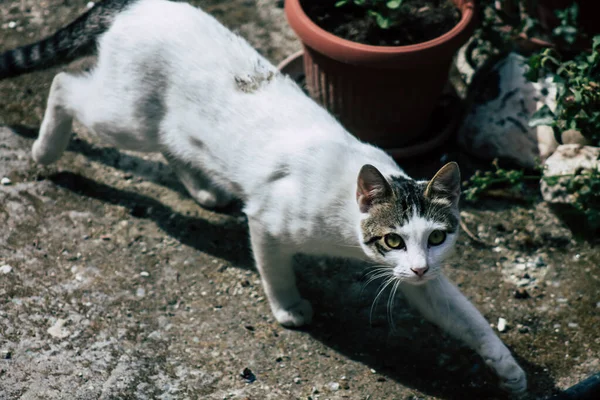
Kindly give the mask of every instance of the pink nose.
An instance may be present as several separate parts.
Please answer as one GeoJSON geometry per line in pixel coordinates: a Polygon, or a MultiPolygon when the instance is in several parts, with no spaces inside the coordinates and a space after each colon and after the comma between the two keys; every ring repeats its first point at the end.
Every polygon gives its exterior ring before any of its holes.
{"type": "Polygon", "coordinates": [[[418,268],[411,268],[411,272],[412,270],[417,276],[421,277],[428,271],[429,267],[422,267],[418,268]]]}

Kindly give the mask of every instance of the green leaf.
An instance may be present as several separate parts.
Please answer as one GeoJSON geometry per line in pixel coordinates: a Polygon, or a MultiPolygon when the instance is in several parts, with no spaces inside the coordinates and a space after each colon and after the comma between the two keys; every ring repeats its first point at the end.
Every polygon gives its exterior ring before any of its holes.
{"type": "Polygon", "coordinates": [[[553,126],[555,122],[555,116],[547,105],[544,105],[532,115],[528,123],[528,127],[535,127],[543,125],[546,126],[553,126]]]}
{"type": "Polygon", "coordinates": [[[593,50],[595,50],[599,48],[600,46],[600,35],[597,35],[593,37],[592,43],[593,50]]]}
{"type": "Polygon", "coordinates": [[[346,5],[348,2],[348,0],[340,0],[335,3],[335,7],[340,7],[346,5]]]}
{"type": "Polygon", "coordinates": [[[391,19],[386,17],[376,11],[370,10],[368,12],[370,16],[375,18],[377,25],[382,29],[387,29],[390,27],[391,23],[391,19]]]}
{"type": "Polygon", "coordinates": [[[386,6],[390,9],[395,9],[399,8],[402,4],[403,0],[389,0],[388,2],[387,0],[386,6]]]}
{"type": "Polygon", "coordinates": [[[573,90],[574,98],[576,103],[580,103],[582,100],[582,94],[581,90],[575,90],[575,89],[573,90]]]}

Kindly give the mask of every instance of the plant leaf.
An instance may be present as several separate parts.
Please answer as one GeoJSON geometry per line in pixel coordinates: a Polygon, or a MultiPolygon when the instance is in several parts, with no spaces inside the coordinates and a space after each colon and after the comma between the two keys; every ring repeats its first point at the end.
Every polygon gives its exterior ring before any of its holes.
{"type": "Polygon", "coordinates": [[[542,107],[533,114],[529,120],[528,125],[530,127],[535,127],[543,125],[546,126],[553,126],[555,122],[555,116],[547,105],[545,105],[542,107]]]}
{"type": "Polygon", "coordinates": [[[339,7],[343,6],[347,4],[348,0],[340,0],[335,3],[335,7],[339,7]]]}
{"type": "Polygon", "coordinates": [[[593,37],[592,43],[593,50],[595,50],[600,47],[600,35],[597,35],[593,37]]]}
{"type": "Polygon", "coordinates": [[[389,0],[388,2],[387,0],[386,6],[390,9],[395,9],[399,8],[402,4],[403,0],[389,0]]]}

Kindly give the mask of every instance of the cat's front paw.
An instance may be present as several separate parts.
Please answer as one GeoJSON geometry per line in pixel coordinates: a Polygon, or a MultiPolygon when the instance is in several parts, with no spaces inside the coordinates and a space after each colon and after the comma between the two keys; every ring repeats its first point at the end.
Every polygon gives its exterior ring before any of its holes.
{"type": "Polygon", "coordinates": [[[500,379],[500,387],[505,390],[513,394],[521,394],[525,392],[527,388],[527,381],[525,373],[521,367],[517,363],[507,349],[506,352],[497,358],[486,358],[485,361],[487,365],[493,369],[500,379]]]}
{"type": "Polygon", "coordinates": [[[300,301],[292,306],[287,308],[274,308],[273,312],[275,317],[280,324],[286,327],[300,327],[311,323],[313,314],[312,307],[308,300],[300,299],[300,301]]]}

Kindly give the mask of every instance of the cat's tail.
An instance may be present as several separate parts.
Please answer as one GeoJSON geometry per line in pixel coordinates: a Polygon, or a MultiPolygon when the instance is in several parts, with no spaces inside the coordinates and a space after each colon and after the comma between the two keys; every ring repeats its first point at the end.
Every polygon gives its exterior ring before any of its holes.
{"type": "Polygon", "coordinates": [[[95,4],[92,8],[68,25],[50,36],[38,42],[7,51],[0,54],[0,79],[12,77],[36,70],[41,70],[66,63],[79,57],[93,53],[96,47],[96,39],[110,27],[116,16],[128,6],[138,0],[105,0],[95,4]]]}

